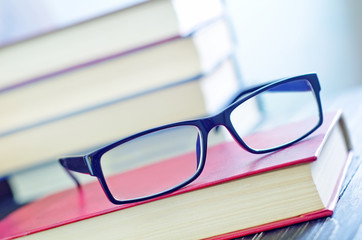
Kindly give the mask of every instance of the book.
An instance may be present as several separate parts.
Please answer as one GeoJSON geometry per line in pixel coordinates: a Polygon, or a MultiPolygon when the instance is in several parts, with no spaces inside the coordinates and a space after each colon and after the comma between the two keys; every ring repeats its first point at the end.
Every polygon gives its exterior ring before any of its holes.
{"type": "Polygon", "coordinates": [[[200,76],[150,90],[139,92],[130,96],[94,106],[34,125],[0,136],[0,164],[0,176],[34,165],[56,160],[61,155],[80,152],[103,145],[139,131],[167,123],[204,116],[212,111],[225,105],[229,100],[240,88],[240,84],[235,67],[232,60],[223,61],[214,69],[200,76]],[[214,94],[216,88],[218,94],[214,94]]]}
{"type": "MultiPolygon", "coordinates": [[[[351,144],[341,112],[333,112],[324,115],[324,122],[321,127],[305,139],[283,150],[261,155],[248,153],[232,141],[222,143],[209,148],[204,172],[193,183],[171,194],[143,202],[120,205],[114,205],[108,201],[97,182],[90,183],[80,188],[74,188],[51,195],[22,207],[0,222],[0,237],[8,239],[19,237],[26,239],[77,239],[85,237],[89,239],[202,239],[228,239],[332,215],[352,153],[351,144]]],[[[182,161],[190,155],[185,154],[165,161],[182,161]]]]}
{"type": "Polygon", "coordinates": [[[31,126],[40,122],[56,118],[97,105],[157,88],[200,76],[210,71],[232,54],[233,44],[232,37],[226,22],[222,19],[218,19],[199,28],[187,36],[179,37],[137,51],[125,53],[81,66],[76,67],[67,71],[37,81],[0,92],[0,111],[7,113],[0,120],[0,136],[31,126]]]}
{"type": "MultiPolygon", "coordinates": [[[[119,2],[118,7],[112,6],[114,10],[109,9],[79,17],[73,21],[65,19],[56,24],[53,28],[46,26],[34,31],[28,35],[20,37],[25,39],[15,39],[6,43],[0,48],[0,74],[1,78],[0,85],[1,89],[31,81],[71,68],[127,51],[131,49],[143,48],[165,40],[187,35],[194,29],[206,22],[219,17],[223,14],[223,5],[220,0],[182,0],[162,0],[144,1],[136,0],[134,1],[119,2]]],[[[15,10],[11,7],[11,3],[7,3],[4,9],[8,8],[5,16],[12,16],[9,12],[14,11],[12,15],[21,18],[22,14],[16,14],[19,8],[15,5],[15,10]]],[[[55,16],[59,19],[70,17],[69,10],[59,11],[55,13],[63,12],[62,16],[55,16]]],[[[41,16],[52,18],[45,10],[41,16]]],[[[17,23],[15,17],[9,21],[17,23]]],[[[51,22],[41,18],[40,22],[51,22]]],[[[61,10],[62,3],[57,3],[61,10]]],[[[27,24],[26,20],[19,22],[27,24]]],[[[31,16],[29,21],[36,18],[31,16]]],[[[36,2],[37,5],[45,4],[36,2]]],[[[73,6],[66,6],[67,9],[73,6]]],[[[41,6],[37,10],[41,11],[41,6]]],[[[89,9],[89,5],[85,9],[89,9]]]]}

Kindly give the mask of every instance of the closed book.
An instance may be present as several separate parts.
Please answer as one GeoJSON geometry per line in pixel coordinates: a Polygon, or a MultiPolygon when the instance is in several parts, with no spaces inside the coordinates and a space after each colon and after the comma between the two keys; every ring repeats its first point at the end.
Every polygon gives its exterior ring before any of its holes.
{"type": "MultiPolygon", "coordinates": [[[[142,1],[136,0],[132,2],[121,3],[111,11],[107,10],[103,15],[99,13],[75,20],[71,23],[65,19],[51,29],[51,27],[47,27],[43,30],[34,31],[34,36],[26,37],[21,41],[12,41],[3,45],[0,49],[0,89],[8,88],[14,85],[21,84],[25,81],[33,81],[44,76],[92,61],[134,49],[140,48],[180,36],[188,35],[193,29],[206,22],[221,16],[223,12],[223,5],[220,0],[162,0],[142,1]]],[[[3,6],[9,14],[5,15],[22,17],[16,5],[14,11],[11,2],[3,6]]],[[[51,22],[46,18],[48,11],[41,12],[41,3],[35,1],[34,4],[39,4],[37,15],[28,20],[37,19],[40,15],[45,18],[39,22],[51,22]]],[[[61,11],[63,16],[57,16],[59,20],[66,16],[72,17],[69,11],[61,11]]],[[[59,9],[73,8],[60,2],[58,5],[59,9]]],[[[15,25],[19,24],[16,18],[7,20],[15,25]]],[[[27,26],[27,22],[19,22],[27,26]]],[[[11,33],[16,27],[9,29],[11,33]]],[[[91,7],[86,5],[85,10],[91,7]]]]}
{"type": "Polygon", "coordinates": [[[213,70],[196,77],[150,90],[143,91],[126,97],[122,97],[106,103],[102,103],[26,127],[0,136],[0,175],[2,175],[37,164],[56,160],[61,155],[80,152],[103,145],[139,131],[164,124],[207,115],[211,111],[225,105],[239,88],[240,84],[234,64],[231,60],[222,61],[213,70]]]}
{"type": "MultiPolygon", "coordinates": [[[[352,152],[350,142],[341,112],[334,112],[323,115],[325,120],[322,126],[310,136],[300,142],[282,150],[263,155],[248,153],[231,140],[209,148],[204,171],[193,183],[171,194],[143,202],[120,205],[114,205],[108,201],[97,182],[60,192],[29,204],[11,214],[0,222],[0,237],[7,239],[22,237],[26,239],[77,239],[82,238],[95,239],[227,239],[332,215],[352,152]]],[[[186,154],[166,160],[163,171],[167,172],[167,161],[182,161],[190,156],[186,154]]],[[[287,131],[297,128],[302,122],[288,127],[287,131]]],[[[267,132],[275,137],[278,132],[267,132]]],[[[181,163],[179,171],[183,171],[181,163]]]]}
{"type": "Polygon", "coordinates": [[[143,92],[183,81],[187,79],[196,78],[212,70],[232,53],[233,45],[229,29],[224,20],[220,19],[204,25],[187,36],[179,36],[167,41],[140,50],[132,51],[88,63],[32,82],[0,92],[0,111],[6,113],[0,120],[0,136],[45,121],[78,111],[82,109],[134,95],[143,92]]]}

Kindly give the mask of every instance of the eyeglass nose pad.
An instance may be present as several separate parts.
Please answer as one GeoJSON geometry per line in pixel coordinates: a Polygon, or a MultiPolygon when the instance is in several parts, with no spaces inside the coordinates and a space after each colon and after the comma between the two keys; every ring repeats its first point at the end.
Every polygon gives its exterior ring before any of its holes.
{"type": "Polygon", "coordinates": [[[220,131],[220,127],[222,126],[218,125],[215,127],[215,132],[219,132],[220,131]]]}

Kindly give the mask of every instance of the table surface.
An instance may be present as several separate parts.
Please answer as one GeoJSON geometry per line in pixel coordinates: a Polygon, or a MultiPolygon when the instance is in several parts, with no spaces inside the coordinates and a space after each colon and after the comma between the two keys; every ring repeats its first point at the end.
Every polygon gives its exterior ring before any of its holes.
{"type": "MultiPolygon", "coordinates": [[[[362,193],[361,189],[362,175],[361,163],[362,145],[362,86],[331,97],[323,99],[324,111],[342,109],[350,132],[354,149],[354,156],[348,170],[346,179],[340,195],[340,197],[334,213],[331,217],[323,218],[269,231],[243,237],[238,239],[248,240],[263,239],[335,239],[362,239],[362,193]]],[[[10,199],[0,200],[0,219],[19,206],[10,199]]]]}

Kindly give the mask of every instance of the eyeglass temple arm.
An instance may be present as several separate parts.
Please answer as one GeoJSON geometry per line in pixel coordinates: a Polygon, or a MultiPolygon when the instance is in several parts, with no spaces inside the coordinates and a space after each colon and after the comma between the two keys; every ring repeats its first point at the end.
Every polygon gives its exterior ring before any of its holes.
{"type": "Polygon", "coordinates": [[[79,181],[76,177],[72,172],[72,171],[80,173],[89,174],[91,175],[88,166],[84,157],[85,156],[77,156],[73,157],[60,158],[59,161],[59,162],[76,184],[78,188],[82,186],[81,185],[79,181]]]}

